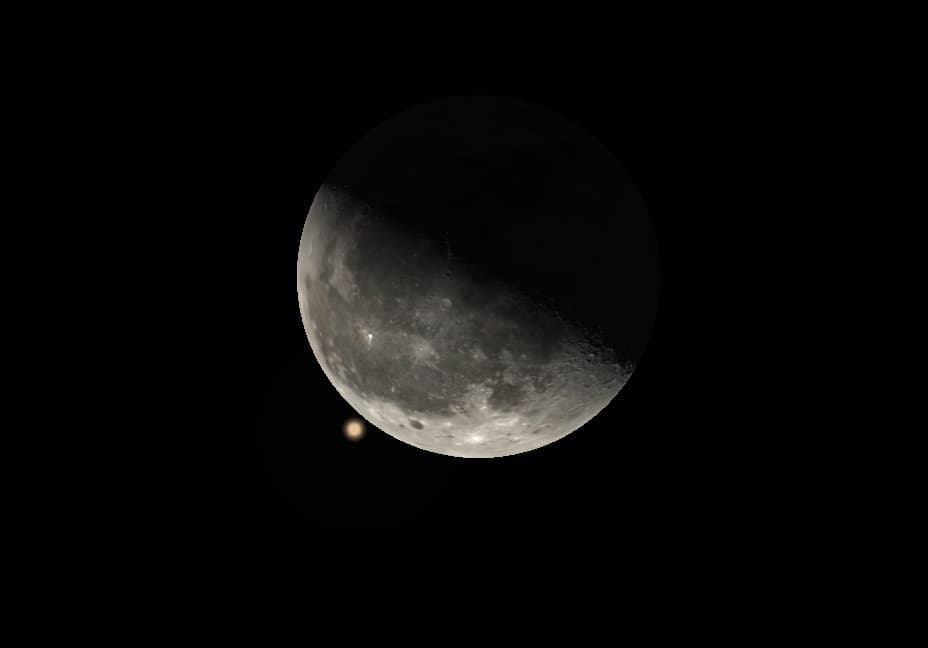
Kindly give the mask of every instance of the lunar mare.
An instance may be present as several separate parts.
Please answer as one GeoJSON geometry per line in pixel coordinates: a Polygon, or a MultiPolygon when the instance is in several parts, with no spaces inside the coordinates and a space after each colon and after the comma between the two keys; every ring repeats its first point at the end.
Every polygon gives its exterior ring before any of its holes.
{"type": "Polygon", "coordinates": [[[342,190],[324,185],[315,196],[303,229],[298,258],[298,296],[305,331],[320,366],[337,391],[364,418],[393,437],[424,450],[459,457],[496,457],[530,451],[568,435],[598,414],[621,390],[634,369],[581,327],[506,285],[481,276],[439,244],[410,232],[342,190]]]}

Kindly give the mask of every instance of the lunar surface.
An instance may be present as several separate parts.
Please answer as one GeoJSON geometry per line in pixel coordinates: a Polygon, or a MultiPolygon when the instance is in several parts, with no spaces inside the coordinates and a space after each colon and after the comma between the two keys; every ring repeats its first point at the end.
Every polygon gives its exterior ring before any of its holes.
{"type": "Polygon", "coordinates": [[[306,333],[319,364],[339,393],[368,421],[398,439],[424,450],[461,457],[495,457],[533,450],[562,437],[588,422],[617,395],[634,368],[617,362],[611,351],[551,310],[506,285],[472,276],[467,268],[449,264],[441,249],[426,239],[411,236],[366,205],[325,186],[316,195],[304,227],[298,259],[299,300],[306,333]]]}
{"type": "Polygon", "coordinates": [[[302,233],[298,256],[298,296],[305,331],[320,366],[339,393],[367,421],[397,439],[427,451],[459,457],[497,457],[535,450],[567,435],[595,417],[623,388],[638,362],[656,311],[656,253],[641,199],[614,158],[586,132],[549,111],[513,100],[478,96],[436,101],[387,121],[355,145],[339,161],[313,199],[302,233]]]}

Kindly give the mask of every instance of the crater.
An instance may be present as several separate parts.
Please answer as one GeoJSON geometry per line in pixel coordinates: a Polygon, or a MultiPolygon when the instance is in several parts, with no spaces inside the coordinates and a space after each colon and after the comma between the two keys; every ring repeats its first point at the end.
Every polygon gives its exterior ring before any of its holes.
{"type": "Polygon", "coordinates": [[[409,422],[412,427],[416,429],[423,429],[424,425],[419,421],[414,419],[409,419],[409,422]]]}

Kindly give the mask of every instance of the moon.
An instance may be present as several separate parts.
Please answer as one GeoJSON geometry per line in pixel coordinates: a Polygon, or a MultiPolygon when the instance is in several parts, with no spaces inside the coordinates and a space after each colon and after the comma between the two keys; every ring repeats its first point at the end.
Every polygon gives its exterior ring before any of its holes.
{"type": "MultiPolygon", "coordinates": [[[[533,178],[538,169],[522,173],[510,164],[499,164],[500,148],[537,160],[541,147],[566,130],[576,139],[578,128],[546,110],[514,100],[473,96],[431,103],[387,122],[346,154],[315,195],[302,230],[297,263],[299,305],[305,331],[316,360],[335,389],[367,421],[397,439],[423,450],[456,457],[491,458],[527,452],[559,440],[590,421],[614,399],[633,374],[644,341],[615,345],[580,316],[591,310],[560,308],[527,258],[541,246],[510,246],[511,259],[479,241],[492,238],[493,229],[466,236],[462,227],[486,227],[478,212],[493,212],[493,205],[511,204],[510,195],[527,192],[523,213],[505,222],[527,227],[533,201],[560,208],[557,197],[572,197],[562,186],[555,197],[536,194],[555,177],[569,184],[570,172],[533,178]],[[534,133],[517,132],[517,147],[511,145],[519,114],[547,119],[534,133]],[[490,135],[481,138],[453,138],[473,124],[490,135]],[[389,160],[399,132],[409,144],[404,153],[389,160]],[[435,123],[443,129],[452,137],[436,138],[435,123]],[[461,203],[462,188],[473,196],[461,203]],[[485,128],[504,120],[505,128],[485,128]],[[507,273],[507,268],[518,268],[522,275],[507,273]]],[[[554,163],[584,169],[561,145],[546,157],[554,163]]],[[[606,200],[603,207],[610,217],[622,219],[622,201],[606,200]]],[[[656,303],[655,289],[644,317],[648,334],[656,303]]],[[[603,186],[620,186],[627,195],[628,178],[619,175],[603,186]]],[[[575,208],[593,210],[596,200],[573,200],[575,208]]],[[[653,241],[632,241],[639,243],[653,252],[653,241]]],[[[653,263],[645,280],[655,282],[653,263]]],[[[536,230],[551,221],[534,221],[536,230]]]]}

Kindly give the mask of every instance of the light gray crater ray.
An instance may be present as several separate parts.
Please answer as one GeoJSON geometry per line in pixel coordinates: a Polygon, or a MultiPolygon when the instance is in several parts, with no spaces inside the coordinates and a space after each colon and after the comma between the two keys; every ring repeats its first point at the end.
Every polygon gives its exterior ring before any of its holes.
{"type": "Polygon", "coordinates": [[[298,295],[303,323],[314,354],[331,383],[356,411],[377,427],[396,438],[421,449],[457,457],[497,457],[537,449],[576,430],[603,409],[619,393],[634,369],[630,363],[617,360],[613,353],[576,325],[565,321],[547,307],[534,302],[507,285],[481,279],[450,258],[442,247],[399,228],[389,219],[340,190],[323,185],[316,195],[303,228],[298,257],[298,295]]]}

